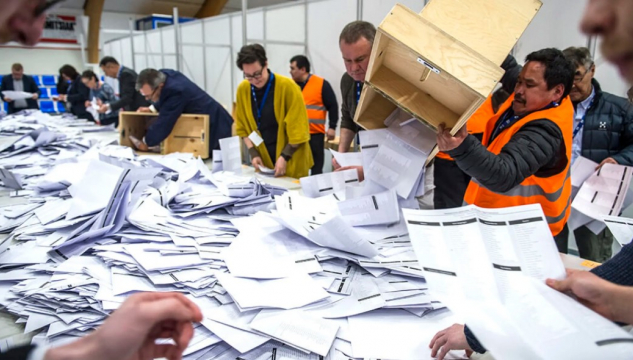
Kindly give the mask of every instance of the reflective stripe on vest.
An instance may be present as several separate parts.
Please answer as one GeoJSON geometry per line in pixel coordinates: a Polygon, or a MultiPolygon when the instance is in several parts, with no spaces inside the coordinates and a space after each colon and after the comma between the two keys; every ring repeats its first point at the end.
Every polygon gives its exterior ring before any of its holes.
{"type": "Polygon", "coordinates": [[[308,80],[308,81],[304,87],[302,92],[308,115],[309,121],[310,134],[325,133],[325,127],[327,112],[322,99],[322,92],[324,81],[324,79],[315,75],[311,75],[308,80]]]}
{"type": "Polygon", "coordinates": [[[491,135],[499,118],[512,104],[514,98],[513,94],[500,108],[498,112],[487,123],[483,138],[482,143],[489,151],[496,155],[500,154],[502,149],[511,139],[513,135],[529,122],[545,119],[555,122],[561,131],[568,161],[565,169],[558,173],[547,177],[542,177],[531,175],[524,179],[522,183],[505,192],[498,192],[492,191],[482,186],[477,179],[471,179],[464,198],[465,203],[472,204],[486,208],[497,208],[533,204],[540,204],[552,233],[555,237],[563,228],[571,210],[571,187],[570,166],[572,138],[573,108],[569,96],[561,102],[560,106],[534,112],[522,118],[500,133],[494,140],[490,141],[491,135]]]}
{"type": "MultiPolygon", "coordinates": [[[[471,116],[468,120],[466,124],[468,132],[471,134],[483,133],[485,129],[487,122],[495,115],[492,102],[492,95],[490,95],[478,109],[471,116]]],[[[451,156],[444,152],[438,152],[436,157],[447,160],[454,161],[451,156]]]]}

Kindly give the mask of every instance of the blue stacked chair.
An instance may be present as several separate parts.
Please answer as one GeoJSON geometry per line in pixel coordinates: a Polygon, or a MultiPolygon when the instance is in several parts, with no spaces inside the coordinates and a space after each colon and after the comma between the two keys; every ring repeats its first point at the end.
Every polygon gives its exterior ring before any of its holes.
{"type": "Polygon", "coordinates": [[[52,101],[41,101],[40,104],[40,108],[42,112],[47,113],[54,113],[56,112],[54,102],[52,101]]]}
{"type": "Polygon", "coordinates": [[[48,93],[48,89],[44,87],[40,87],[39,90],[41,91],[41,95],[38,97],[41,99],[48,99],[50,98],[48,93]]]}
{"type": "Polygon", "coordinates": [[[8,113],[8,103],[4,102],[3,105],[4,112],[8,113]]]}
{"type": "Polygon", "coordinates": [[[51,89],[50,87],[50,95],[51,97],[55,97],[59,95],[56,87],[52,87],[51,89]]]}
{"type": "Polygon", "coordinates": [[[66,111],[65,104],[62,102],[57,102],[57,112],[61,113],[65,113],[66,111]]]}
{"type": "Polygon", "coordinates": [[[40,87],[42,85],[40,79],[39,75],[33,75],[32,77],[34,80],[37,86],[40,87]]]}
{"type": "Polygon", "coordinates": [[[42,75],[42,79],[43,85],[48,86],[56,86],[57,84],[55,78],[55,76],[51,75],[42,75]]]}

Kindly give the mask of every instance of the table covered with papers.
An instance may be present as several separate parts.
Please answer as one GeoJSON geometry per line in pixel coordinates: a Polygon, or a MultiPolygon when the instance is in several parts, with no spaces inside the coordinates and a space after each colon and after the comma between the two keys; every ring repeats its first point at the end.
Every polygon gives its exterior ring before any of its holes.
{"type": "MultiPolygon", "coordinates": [[[[0,209],[0,231],[7,236],[0,244],[0,305],[31,333],[35,342],[58,346],[91,332],[131,294],[142,291],[181,292],[200,307],[204,317],[183,357],[187,359],[269,359],[273,357],[312,359],[382,358],[387,359],[430,359],[429,340],[439,331],[465,320],[463,309],[472,306],[464,291],[459,282],[477,280],[477,273],[460,274],[447,290],[437,286],[438,274],[426,279],[428,267],[444,267],[469,255],[439,247],[433,240],[460,241],[455,234],[472,234],[479,243],[471,246],[485,256],[473,265],[507,261],[515,271],[511,279],[560,275],[563,270],[551,238],[541,236],[547,229],[541,209],[523,209],[532,221],[510,236],[511,228],[496,228],[497,248],[482,242],[492,230],[478,227],[481,220],[500,223],[518,215],[464,212],[433,213],[419,210],[416,196],[424,193],[424,168],[412,166],[428,148],[405,136],[408,126],[416,125],[394,115],[387,122],[388,128],[363,132],[362,146],[372,146],[355,160],[365,167],[367,180],[361,182],[355,171],[326,174],[301,179],[302,191],[288,190],[261,176],[243,173],[225,147],[214,172],[199,159],[187,154],[140,156],[107,140],[92,139],[86,133],[69,131],[64,118],[37,115],[24,117],[26,127],[14,118],[0,120],[0,133],[13,135],[0,149],[0,179],[5,188],[0,209]],[[459,311],[450,312],[435,294],[464,296],[453,303],[459,311]],[[407,169],[394,168],[388,159],[396,153],[406,157],[407,169]],[[457,227],[420,230],[416,225],[434,227],[433,223],[454,222],[457,227]],[[545,249],[547,256],[535,256],[533,249],[545,249]],[[477,219],[462,224],[465,216],[477,219]],[[507,235],[514,245],[502,241],[507,235]]],[[[488,269],[481,283],[489,289],[511,290],[488,269]]],[[[450,358],[465,358],[464,351],[449,353],[450,358]]],[[[13,342],[8,339],[0,341],[0,351],[13,342]]],[[[491,294],[485,295],[503,305],[503,299],[491,294]]],[[[611,337],[618,329],[614,326],[608,330],[611,337]]],[[[234,139],[223,142],[232,147],[234,139]]]]}

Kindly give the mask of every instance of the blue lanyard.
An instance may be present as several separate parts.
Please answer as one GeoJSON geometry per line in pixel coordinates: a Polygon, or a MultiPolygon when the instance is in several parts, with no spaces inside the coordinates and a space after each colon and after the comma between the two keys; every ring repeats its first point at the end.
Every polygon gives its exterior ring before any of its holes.
{"type": "Polygon", "coordinates": [[[356,102],[357,106],[360,100],[361,94],[361,82],[356,82],[356,102]]]}
{"type": "Polygon", "coordinates": [[[261,114],[265,105],[272,83],[274,79],[274,73],[270,72],[270,77],[265,91],[262,100],[261,105],[258,105],[257,99],[255,91],[255,86],[251,85],[253,99],[255,103],[255,106],[257,110],[257,121],[258,129],[260,128],[261,122],[261,114]]]}
{"type": "Polygon", "coordinates": [[[587,114],[591,108],[595,99],[595,96],[591,101],[584,114],[580,121],[575,128],[573,132],[573,138],[577,137],[576,136],[583,127],[584,125],[585,119],[587,114]]]}

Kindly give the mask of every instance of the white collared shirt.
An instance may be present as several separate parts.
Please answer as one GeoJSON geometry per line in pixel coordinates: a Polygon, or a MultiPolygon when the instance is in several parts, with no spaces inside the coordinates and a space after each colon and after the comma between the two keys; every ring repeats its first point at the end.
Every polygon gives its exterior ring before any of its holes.
{"type": "MultiPolygon", "coordinates": [[[[573,132],[584,117],[595,95],[595,87],[594,87],[589,97],[578,104],[576,107],[573,125],[573,132]]],[[[583,126],[576,135],[573,139],[572,146],[572,164],[581,155],[582,147],[582,140],[583,136],[584,126],[583,126]]]]}

